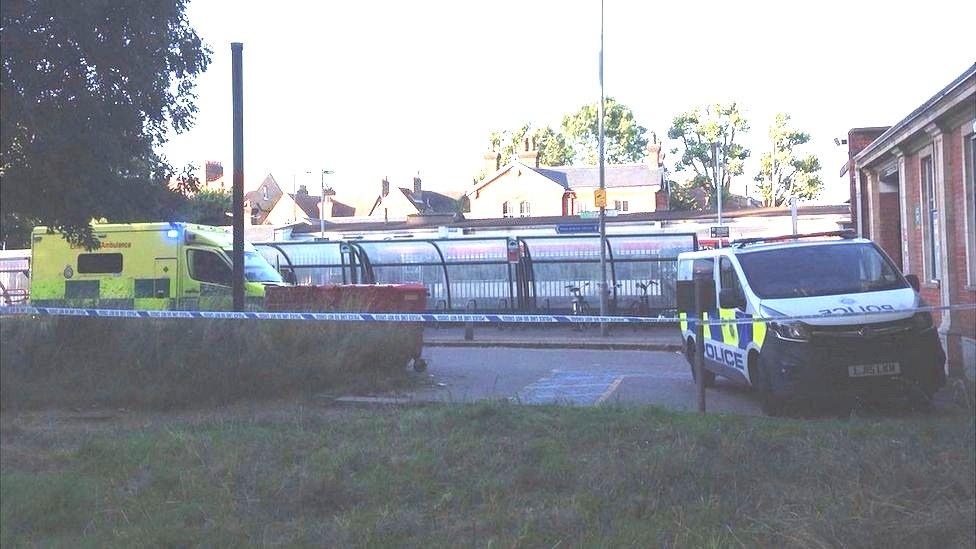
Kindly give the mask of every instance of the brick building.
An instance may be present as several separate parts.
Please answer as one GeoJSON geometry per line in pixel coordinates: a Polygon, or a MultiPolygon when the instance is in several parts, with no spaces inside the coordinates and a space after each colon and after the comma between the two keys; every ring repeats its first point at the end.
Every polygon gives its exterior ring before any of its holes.
{"type": "MultiPolygon", "coordinates": [[[[976,168],[976,68],[975,64],[901,121],[888,128],[855,128],[848,134],[849,162],[841,172],[850,176],[852,220],[860,234],[877,242],[907,274],[916,274],[921,282],[920,295],[928,305],[976,304],[976,192],[973,185],[976,168]]],[[[948,356],[949,374],[965,373],[971,380],[976,374],[976,310],[955,310],[934,315],[948,356]]]]}

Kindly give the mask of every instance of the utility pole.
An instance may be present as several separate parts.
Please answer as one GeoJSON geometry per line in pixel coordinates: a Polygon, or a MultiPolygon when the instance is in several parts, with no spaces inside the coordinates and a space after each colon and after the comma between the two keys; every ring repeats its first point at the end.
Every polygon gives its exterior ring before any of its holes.
{"type": "MultiPolygon", "coordinates": [[[[599,69],[600,99],[598,110],[598,137],[599,159],[599,187],[604,200],[599,206],[600,265],[601,273],[600,296],[600,316],[606,316],[608,312],[608,292],[606,254],[607,245],[606,236],[605,169],[604,114],[605,95],[604,90],[604,0],[601,0],[599,69]]],[[[601,321],[601,336],[608,336],[608,325],[601,321]]]]}
{"type": "Polygon", "coordinates": [[[330,170],[322,169],[321,172],[320,209],[319,215],[320,227],[320,238],[324,239],[325,223],[324,219],[325,215],[324,209],[326,200],[324,179],[325,175],[335,173],[330,170]]]}
{"type": "MultiPolygon", "coordinates": [[[[711,142],[712,177],[713,185],[715,190],[717,199],[717,215],[718,225],[722,226],[722,193],[723,195],[722,183],[719,177],[719,170],[718,166],[719,156],[719,142],[711,142]]],[[[717,247],[722,248],[722,237],[720,236],[717,242],[717,247]]]]}
{"type": "Polygon", "coordinates": [[[242,53],[243,43],[231,43],[232,55],[232,94],[233,116],[232,126],[233,156],[233,258],[233,274],[232,287],[233,305],[235,311],[244,311],[245,306],[244,287],[244,250],[243,187],[243,154],[242,53]]]}

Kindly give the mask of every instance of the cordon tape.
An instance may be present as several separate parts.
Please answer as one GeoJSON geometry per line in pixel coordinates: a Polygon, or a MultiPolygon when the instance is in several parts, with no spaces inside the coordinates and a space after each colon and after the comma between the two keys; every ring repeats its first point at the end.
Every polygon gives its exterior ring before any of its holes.
{"type": "MultiPolygon", "coordinates": [[[[416,313],[313,312],[237,312],[215,311],[147,310],[68,308],[21,306],[0,306],[0,316],[25,315],[50,316],[76,316],[110,318],[202,319],[292,320],[315,321],[441,323],[486,323],[490,324],[529,323],[561,323],[568,324],[591,323],[622,324],[673,324],[683,320],[696,320],[673,317],[595,316],[560,315],[416,313]]],[[[712,326],[761,322],[785,322],[832,318],[889,316],[894,314],[976,309],[976,304],[957,304],[944,306],[928,306],[880,311],[776,317],[750,317],[731,319],[709,319],[702,323],[712,326]]]]}

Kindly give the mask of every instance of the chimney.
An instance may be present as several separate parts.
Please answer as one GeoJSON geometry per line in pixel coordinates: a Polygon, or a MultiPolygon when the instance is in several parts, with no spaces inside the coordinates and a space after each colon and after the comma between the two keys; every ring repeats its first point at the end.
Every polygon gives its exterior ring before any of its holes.
{"type": "Polygon", "coordinates": [[[657,142],[656,133],[652,132],[652,142],[647,147],[648,158],[647,163],[652,169],[656,169],[663,165],[663,157],[661,151],[661,145],[657,142]]]}
{"type": "Polygon", "coordinates": [[[308,193],[307,186],[305,185],[300,185],[296,193],[296,195],[306,195],[307,197],[308,193]]]}
{"type": "Polygon", "coordinates": [[[485,169],[486,175],[492,174],[500,168],[501,158],[500,153],[492,149],[486,152],[484,156],[485,164],[485,169]]]}
{"type": "Polygon", "coordinates": [[[205,164],[205,181],[208,183],[217,180],[223,176],[223,168],[221,162],[212,160],[208,160],[205,164]]]}
{"type": "Polygon", "coordinates": [[[389,195],[390,189],[390,184],[387,177],[384,177],[382,181],[381,194],[382,197],[385,197],[389,195]]]}
{"type": "Polygon", "coordinates": [[[518,157],[521,162],[533,168],[538,168],[539,164],[539,154],[536,139],[533,137],[526,136],[522,140],[518,157]]]}
{"type": "Polygon", "coordinates": [[[418,175],[413,178],[413,193],[419,196],[421,193],[421,184],[422,182],[418,171],[418,175]]]}

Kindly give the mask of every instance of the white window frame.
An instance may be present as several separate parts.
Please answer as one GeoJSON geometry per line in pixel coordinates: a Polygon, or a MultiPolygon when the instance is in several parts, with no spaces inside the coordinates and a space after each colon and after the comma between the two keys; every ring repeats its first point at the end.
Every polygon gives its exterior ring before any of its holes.
{"type": "Polygon", "coordinates": [[[963,174],[964,207],[965,219],[964,223],[965,229],[964,233],[967,267],[967,285],[971,288],[976,286],[976,119],[963,126],[961,151],[963,156],[962,162],[963,174]],[[967,126],[970,130],[966,133],[967,126]]]}
{"type": "Polygon", "coordinates": [[[941,247],[941,234],[935,232],[939,227],[941,211],[938,207],[938,190],[936,186],[936,171],[934,147],[919,153],[918,167],[919,181],[919,203],[921,211],[922,247],[923,271],[925,280],[931,283],[938,283],[941,278],[941,254],[946,252],[941,247]],[[926,186],[926,174],[923,170],[927,159],[931,167],[928,184],[926,186]],[[936,219],[933,224],[932,215],[933,211],[929,206],[934,203],[935,207],[936,219]]]}
{"type": "Polygon", "coordinates": [[[530,217],[531,215],[530,203],[527,201],[520,201],[520,217],[530,217]]]}
{"type": "Polygon", "coordinates": [[[502,204],[502,217],[505,218],[513,217],[513,213],[511,209],[511,205],[509,201],[504,201],[502,204]]]}

